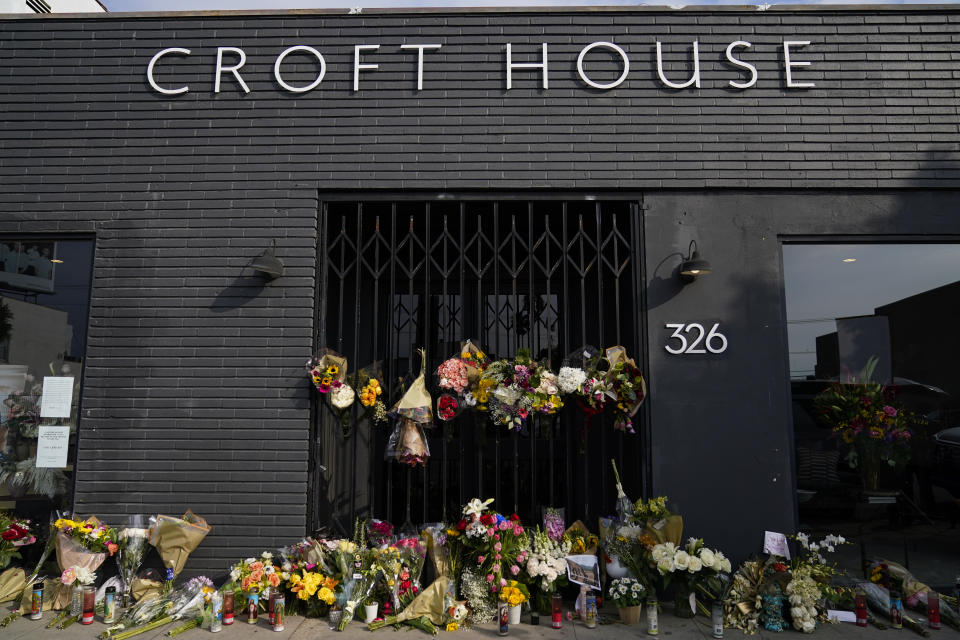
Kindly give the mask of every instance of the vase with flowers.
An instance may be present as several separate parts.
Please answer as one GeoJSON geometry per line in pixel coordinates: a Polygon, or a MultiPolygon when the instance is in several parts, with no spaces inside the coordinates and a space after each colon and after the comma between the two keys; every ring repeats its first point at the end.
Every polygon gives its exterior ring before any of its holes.
{"type": "Polygon", "coordinates": [[[885,472],[902,470],[911,457],[911,441],[914,434],[912,428],[920,426],[925,422],[922,417],[907,410],[897,400],[897,387],[871,381],[878,359],[871,358],[860,374],[833,383],[815,398],[815,406],[819,416],[850,449],[846,458],[851,466],[860,470],[863,487],[866,491],[875,491],[881,488],[885,472]]]}

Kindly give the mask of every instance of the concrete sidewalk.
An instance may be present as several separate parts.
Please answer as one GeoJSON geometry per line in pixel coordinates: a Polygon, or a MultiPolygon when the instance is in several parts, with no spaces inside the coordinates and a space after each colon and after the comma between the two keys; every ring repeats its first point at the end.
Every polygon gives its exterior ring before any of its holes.
{"type": "MultiPolygon", "coordinates": [[[[188,639],[210,638],[242,640],[275,638],[279,640],[315,640],[322,637],[339,640],[372,640],[376,637],[392,638],[393,628],[385,628],[371,633],[363,623],[354,621],[342,634],[331,630],[326,620],[290,616],[283,632],[273,632],[267,623],[266,616],[262,616],[257,626],[248,624],[241,617],[235,624],[225,627],[218,636],[211,636],[209,630],[192,629],[178,637],[188,639]]],[[[526,623],[511,626],[509,636],[530,640],[542,638],[549,640],[619,640],[625,638],[651,639],[645,632],[645,617],[637,627],[620,624],[615,610],[605,610],[600,615],[610,622],[589,630],[579,621],[572,622],[564,621],[562,630],[554,630],[549,625],[549,619],[541,618],[541,625],[535,626],[526,623]]],[[[52,616],[46,613],[43,620],[35,621],[21,617],[5,629],[0,629],[0,637],[4,640],[94,640],[106,626],[99,622],[86,626],[75,624],[63,631],[45,629],[52,616]]],[[[907,640],[921,637],[911,630],[879,630],[874,627],[860,628],[850,623],[820,625],[812,636],[819,640],[907,640]]],[[[707,618],[683,619],[674,617],[669,611],[660,613],[660,635],[676,640],[697,640],[712,639],[712,628],[707,618]]],[[[497,637],[497,628],[493,623],[449,633],[440,630],[440,638],[497,637]]],[[[929,632],[935,640],[960,640],[960,633],[945,626],[942,630],[929,632]]],[[[764,631],[752,638],[767,639],[790,637],[801,638],[800,633],[790,629],[778,634],[764,631]]],[[[145,640],[160,640],[174,625],[136,636],[145,640]]],[[[738,630],[726,629],[724,639],[743,640],[748,637],[738,630]]],[[[430,637],[418,630],[403,626],[410,640],[430,637]]],[[[5,616],[11,609],[6,606],[1,609],[5,616]]]]}

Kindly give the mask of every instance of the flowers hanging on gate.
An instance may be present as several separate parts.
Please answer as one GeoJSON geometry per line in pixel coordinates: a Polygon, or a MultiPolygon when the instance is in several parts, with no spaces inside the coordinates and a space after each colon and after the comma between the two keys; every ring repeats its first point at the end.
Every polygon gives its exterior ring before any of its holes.
{"type": "Polygon", "coordinates": [[[486,399],[493,423],[506,425],[508,429],[521,429],[531,413],[554,414],[564,405],[559,395],[559,384],[558,377],[530,357],[529,350],[521,349],[513,360],[503,359],[491,363],[481,376],[478,402],[486,399]]]}
{"type": "Polygon", "coordinates": [[[328,349],[323,349],[316,355],[307,360],[306,366],[310,379],[339,421],[344,437],[348,436],[352,425],[371,418],[374,423],[386,421],[386,408],[380,397],[383,392],[375,364],[361,369],[353,374],[348,374],[346,358],[328,349]],[[353,409],[357,399],[359,399],[359,408],[353,409]]]}

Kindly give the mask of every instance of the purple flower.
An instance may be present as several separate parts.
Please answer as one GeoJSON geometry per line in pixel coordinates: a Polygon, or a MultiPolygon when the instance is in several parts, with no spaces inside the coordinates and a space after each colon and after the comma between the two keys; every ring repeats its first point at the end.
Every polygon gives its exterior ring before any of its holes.
{"type": "Polygon", "coordinates": [[[886,405],[882,408],[885,414],[890,417],[896,417],[898,412],[895,408],[889,405],[886,405]]]}

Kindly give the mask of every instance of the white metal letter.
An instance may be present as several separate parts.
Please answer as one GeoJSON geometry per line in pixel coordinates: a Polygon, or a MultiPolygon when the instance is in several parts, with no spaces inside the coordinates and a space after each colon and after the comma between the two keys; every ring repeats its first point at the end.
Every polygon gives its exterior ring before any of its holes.
{"type": "Polygon", "coordinates": [[[662,42],[656,41],[657,72],[660,80],[667,86],[676,89],[683,89],[693,85],[697,88],[700,88],[700,69],[699,60],[698,41],[693,41],[693,56],[694,68],[692,76],[688,81],[682,84],[673,83],[666,78],[663,71],[662,50],[662,42]]]}
{"type": "Polygon", "coordinates": [[[739,47],[751,48],[751,43],[744,41],[736,41],[730,43],[726,50],[726,58],[732,65],[740,67],[749,71],[751,75],[750,80],[745,83],[741,83],[730,80],[729,85],[738,89],[745,89],[755,85],[758,78],[758,73],[756,67],[748,63],[733,57],[733,49],[739,47]]]}
{"type": "Polygon", "coordinates": [[[282,52],[276,59],[274,67],[274,75],[275,79],[280,86],[286,90],[295,93],[303,93],[311,90],[320,84],[325,75],[326,69],[325,61],[321,53],[314,48],[304,45],[299,45],[290,47],[282,52]],[[310,53],[315,56],[320,66],[319,72],[316,79],[309,85],[302,87],[295,87],[287,83],[281,78],[280,71],[280,67],[286,56],[292,53],[301,51],[310,53]]]}
{"type": "Polygon", "coordinates": [[[601,41],[592,43],[581,50],[577,60],[577,70],[580,77],[588,86],[598,89],[611,89],[621,84],[627,78],[629,71],[629,60],[627,55],[624,50],[614,43],[601,41]],[[583,61],[586,54],[593,49],[599,47],[611,49],[617,53],[623,61],[623,70],[618,79],[611,83],[605,84],[596,83],[587,78],[583,66],[583,61]]]}
{"type": "Polygon", "coordinates": [[[189,86],[184,86],[177,89],[165,89],[156,84],[153,74],[154,67],[161,57],[170,53],[178,53],[186,55],[191,54],[190,50],[182,48],[167,48],[155,54],[150,61],[147,68],[147,80],[151,87],[158,92],[165,95],[176,95],[185,93],[189,90],[189,86]]]}
{"type": "Polygon", "coordinates": [[[548,46],[545,41],[542,45],[542,63],[512,63],[512,47],[511,43],[507,43],[506,48],[506,72],[507,76],[506,83],[506,87],[508,90],[512,88],[512,70],[515,68],[520,69],[525,68],[527,69],[542,68],[542,89],[548,89],[548,46]]]}
{"type": "Polygon", "coordinates": [[[378,50],[380,46],[379,44],[375,45],[355,45],[354,58],[353,85],[353,91],[359,91],[359,72],[363,69],[378,69],[378,64],[360,64],[360,52],[363,50],[378,50]]]}
{"type": "Polygon", "coordinates": [[[441,48],[441,44],[405,44],[400,47],[402,49],[415,49],[418,51],[417,66],[417,91],[422,90],[423,67],[424,49],[437,49],[441,48]]]}
{"type": "Polygon", "coordinates": [[[792,67],[803,66],[807,66],[811,65],[811,61],[792,61],[790,55],[790,47],[793,46],[801,47],[809,45],[811,41],[783,41],[784,60],[784,64],[787,88],[807,88],[814,87],[815,83],[797,83],[793,82],[792,73],[792,67]]]}
{"type": "Polygon", "coordinates": [[[220,93],[221,74],[225,71],[231,72],[245,93],[251,92],[248,87],[238,72],[238,71],[245,64],[246,58],[245,52],[241,49],[233,47],[218,47],[217,56],[214,93],[220,93]],[[224,67],[222,58],[224,52],[236,53],[239,57],[239,62],[235,65],[231,67],[224,67]]]}

